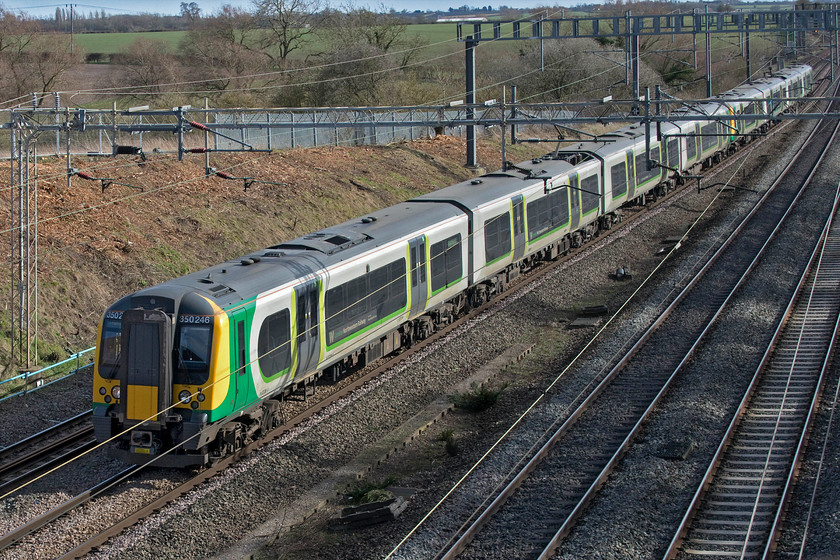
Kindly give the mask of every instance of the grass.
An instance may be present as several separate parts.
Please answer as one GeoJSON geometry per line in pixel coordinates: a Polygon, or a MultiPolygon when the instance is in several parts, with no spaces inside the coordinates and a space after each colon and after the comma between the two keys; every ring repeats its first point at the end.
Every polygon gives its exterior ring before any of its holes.
{"type": "MultiPolygon", "coordinates": [[[[99,33],[75,34],[74,43],[84,51],[90,53],[101,53],[106,56],[124,51],[138,39],[163,42],[176,52],[187,33],[186,31],[163,31],[159,32],[99,33]]],[[[420,50],[420,59],[430,59],[454,53],[462,53],[464,49],[463,43],[457,41],[456,24],[444,23],[440,24],[414,24],[407,27],[407,36],[422,36],[428,45],[420,50]]],[[[328,34],[324,33],[322,37],[317,37],[291,58],[302,60],[307,56],[330,48],[325,39],[328,34]]],[[[490,47],[482,46],[482,50],[490,50],[514,48],[510,45],[506,45],[494,42],[490,47]]],[[[512,26],[503,26],[503,35],[512,33],[512,26]]]]}
{"type": "Polygon", "coordinates": [[[448,428],[441,431],[437,439],[445,444],[444,449],[449,456],[454,456],[458,454],[459,448],[455,437],[455,433],[453,429],[448,428]]]}
{"type": "Polygon", "coordinates": [[[159,32],[106,33],[95,33],[75,34],[74,39],[75,44],[87,53],[102,53],[108,55],[125,51],[127,47],[139,39],[163,42],[176,51],[185,36],[186,31],[163,31],[159,32]]]}
{"type": "Polygon", "coordinates": [[[153,258],[159,268],[169,277],[175,277],[187,274],[191,271],[190,265],[181,255],[178,251],[164,244],[159,244],[153,250],[153,258]]]}

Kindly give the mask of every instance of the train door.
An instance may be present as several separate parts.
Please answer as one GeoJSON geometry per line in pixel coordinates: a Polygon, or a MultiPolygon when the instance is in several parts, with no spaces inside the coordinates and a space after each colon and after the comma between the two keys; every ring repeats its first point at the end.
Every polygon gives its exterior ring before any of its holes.
{"type": "Polygon", "coordinates": [[[409,241],[411,301],[410,317],[414,317],[421,313],[426,307],[428,293],[427,270],[426,255],[427,257],[426,245],[427,241],[425,235],[421,235],[409,241]]]}
{"type": "Polygon", "coordinates": [[[173,328],[172,321],[165,312],[157,310],[132,309],[122,313],[122,340],[123,348],[120,358],[120,389],[122,398],[119,404],[120,411],[125,414],[126,420],[153,423],[159,421],[159,413],[172,405],[172,371],[171,364],[173,328]]]}
{"type": "Polygon", "coordinates": [[[249,395],[249,376],[251,369],[248,357],[248,328],[249,318],[246,310],[241,308],[231,314],[232,341],[231,346],[231,377],[230,381],[234,388],[235,395],[234,406],[234,411],[242,410],[250,404],[249,395]]]}
{"type": "Polygon", "coordinates": [[[296,372],[296,378],[315,371],[320,360],[320,339],[319,306],[320,292],[322,284],[320,278],[314,278],[295,288],[296,300],[297,339],[298,364],[296,372]]]}
{"type": "Polygon", "coordinates": [[[577,173],[569,174],[569,179],[570,187],[569,191],[570,201],[570,225],[571,231],[575,231],[578,227],[580,222],[580,201],[579,176],[577,173]]]}
{"type": "Polygon", "coordinates": [[[515,195],[512,199],[513,233],[514,252],[513,257],[514,262],[521,259],[524,254],[526,243],[525,221],[524,212],[524,197],[521,195],[515,195]]]}
{"type": "Polygon", "coordinates": [[[635,160],[635,156],[632,149],[626,151],[625,155],[627,164],[627,201],[632,201],[635,197],[636,183],[635,160]]]}

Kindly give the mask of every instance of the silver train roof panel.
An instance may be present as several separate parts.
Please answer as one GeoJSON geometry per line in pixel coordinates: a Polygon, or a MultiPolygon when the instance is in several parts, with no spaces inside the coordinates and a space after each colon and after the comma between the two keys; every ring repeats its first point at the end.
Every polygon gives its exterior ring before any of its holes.
{"type": "MultiPolygon", "coordinates": [[[[426,194],[416,198],[412,202],[428,203],[433,202],[450,202],[465,207],[476,209],[498,200],[511,197],[529,185],[536,183],[543,184],[543,177],[556,177],[572,170],[573,166],[564,161],[547,160],[539,158],[534,160],[517,164],[515,169],[510,169],[504,172],[495,172],[426,194]]],[[[422,206],[431,206],[426,203],[422,206]]]]}
{"type": "Polygon", "coordinates": [[[418,205],[407,202],[376,211],[332,227],[234,259],[170,281],[149,289],[159,292],[172,289],[197,292],[224,309],[250,299],[259,294],[294,281],[314,272],[360,255],[378,247],[412,235],[430,227],[454,218],[464,217],[464,213],[451,205],[418,205]]]}

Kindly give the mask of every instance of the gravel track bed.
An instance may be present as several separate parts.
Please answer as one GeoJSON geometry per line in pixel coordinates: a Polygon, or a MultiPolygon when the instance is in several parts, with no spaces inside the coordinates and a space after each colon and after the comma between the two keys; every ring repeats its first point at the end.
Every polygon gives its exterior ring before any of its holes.
{"type": "MultiPolygon", "coordinates": [[[[440,426],[456,426],[460,453],[452,457],[443,452],[435,429],[429,430],[405,451],[371,474],[373,480],[398,472],[401,485],[417,489],[407,510],[396,522],[358,532],[337,533],[321,530],[318,515],[304,527],[280,538],[259,557],[342,558],[368,558],[386,555],[505,428],[545,387],[546,373],[552,379],[593,334],[593,329],[565,330],[565,324],[581,306],[604,304],[616,309],[661,258],[655,254],[664,238],[681,234],[716,193],[686,190],[684,196],[596,253],[577,260],[517,298],[518,305],[499,306],[425,351],[426,359],[404,364],[365,391],[365,397],[346,401],[235,466],[125,534],[93,557],[102,558],[206,558],[232,545],[264,521],[283,512],[283,508],[362,451],[369,444],[390,432],[471,372],[517,342],[540,342],[532,358],[506,374],[512,382],[497,405],[480,415],[450,414],[440,426]],[[621,265],[635,274],[631,282],[610,281],[609,274],[621,265]]],[[[755,193],[724,193],[714,207],[720,226],[704,226],[706,239],[701,240],[699,230],[679,249],[682,257],[662,267],[658,281],[643,291],[643,297],[626,309],[623,320],[609,327],[596,355],[564,375],[544,416],[528,420],[538,425],[567,407],[626,340],[655,316],[655,309],[696,264],[713,239],[731,226],[730,211],[741,211],[756,199],[755,193]]],[[[121,490],[66,517],[66,525],[36,536],[38,541],[0,553],[0,558],[51,558],[64,551],[103,516],[125,514],[134,502],[135,491],[121,490]]],[[[165,469],[156,469],[144,474],[135,487],[169,487],[184,475],[165,469]]],[[[76,387],[60,392],[62,404],[77,390],[84,405],[60,415],[61,419],[89,408],[89,376],[79,376],[76,387]]],[[[19,420],[21,434],[26,434],[26,410],[8,402],[0,403],[0,413],[19,420]]],[[[38,511],[15,497],[16,516],[38,511]]],[[[78,471],[113,467],[120,464],[103,459],[78,471]]],[[[48,388],[28,396],[32,408],[35,398],[48,397],[48,388]]],[[[654,477],[651,488],[672,488],[654,477]]],[[[790,133],[782,133],[774,141],[788,142],[790,133]]],[[[6,432],[8,443],[21,439],[6,432]]],[[[142,490],[144,503],[150,491],[142,490]]],[[[54,406],[49,414],[60,414],[54,406]]],[[[10,508],[8,499],[0,507],[10,508]]]]}
{"type": "MultiPolygon", "coordinates": [[[[465,513],[478,510],[482,500],[503,482],[506,472],[516,467],[517,459],[524,454],[535,438],[517,436],[517,440],[506,442],[490,463],[482,466],[475,474],[442,509],[441,513],[414,535],[394,557],[401,558],[416,558],[429,557],[445,545],[447,540],[460,524],[466,522],[465,513]]],[[[563,499],[546,490],[539,496],[551,502],[543,504],[536,498],[524,509],[513,501],[504,508],[482,534],[480,546],[471,545],[464,557],[489,558],[511,558],[522,552],[517,542],[527,529],[506,529],[521,522],[530,525],[529,516],[538,511],[544,514],[552,509],[552,502],[563,499]],[[499,541],[494,542],[494,535],[500,535],[499,541]]],[[[755,347],[759,353],[755,361],[760,357],[761,345],[766,339],[766,332],[778,319],[783,307],[768,305],[759,310],[751,298],[746,310],[738,309],[729,315],[740,319],[747,316],[754,329],[748,329],[746,333],[759,335],[757,343],[737,334],[744,325],[739,321],[729,321],[738,326],[731,332],[721,333],[722,339],[742,346],[736,356],[743,359],[743,347],[755,347]]],[[[801,267],[786,265],[782,262],[765,262],[763,267],[775,273],[777,281],[769,285],[758,273],[757,287],[752,290],[758,301],[771,302],[784,301],[788,291],[798,278],[801,267]],[[784,275],[786,283],[778,281],[784,275]]],[[[547,430],[553,417],[559,420],[552,430],[568,415],[568,408],[553,399],[544,409],[532,415],[534,422],[530,422],[520,431],[530,435],[547,430]],[[538,416],[544,420],[540,426],[536,421],[538,416]]],[[[558,488],[579,486],[583,481],[575,473],[573,457],[586,455],[583,450],[567,449],[577,437],[564,439],[559,455],[571,457],[569,461],[551,461],[563,466],[563,474],[552,474],[552,481],[559,477],[558,488]]],[[[662,360],[655,356],[672,356],[674,351],[667,349],[674,337],[665,329],[656,334],[658,341],[649,343],[648,349],[654,350],[647,369],[660,369],[662,360]]],[[[815,234],[813,228],[798,237],[785,238],[777,253],[783,260],[798,253],[797,248],[815,234]]],[[[677,311],[667,322],[683,325],[680,334],[696,329],[691,325],[701,320],[701,313],[687,309],[677,311]]],[[[730,379],[734,370],[727,354],[717,354],[717,362],[705,362],[707,368],[725,372],[720,382],[730,379]]],[[[578,445],[585,445],[588,437],[593,445],[597,445],[595,435],[610,433],[610,422],[605,422],[601,428],[592,427],[579,438],[578,445]]],[[[627,515],[619,515],[619,519],[626,519],[630,527],[624,527],[625,534],[631,533],[643,517],[643,510],[627,515]]],[[[618,507],[612,513],[622,513],[629,503],[644,503],[646,484],[637,501],[617,498],[618,507]]],[[[650,550],[632,550],[622,546],[616,552],[616,557],[625,557],[630,551],[641,557],[649,557],[650,550]]],[[[660,442],[655,453],[667,455],[667,446],[680,443],[681,435],[676,440],[670,439],[660,442]]],[[[715,273],[708,275],[695,292],[701,292],[718,281],[715,273]]],[[[604,554],[604,541],[598,540],[593,548],[586,551],[586,555],[604,554]]],[[[597,354],[601,356],[613,352],[608,343],[598,349],[597,354]]],[[[644,369],[644,350],[633,360],[644,369]]],[[[624,407],[603,418],[611,419],[624,414],[624,407]]],[[[681,425],[682,419],[672,418],[670,426],[681,425]]],[[[580,557],[580,549],[574,549],[568,557],[580,557]]],[[[595,518],[615,520],[606,513],[595,518]]],[[[717,264],[725,270],[727,266],[725,259],[717,264]]],[[[800,212],[808,216],[811,211],[806,208],[800,212]]],[[[672,493],[665,493],[664,498],[673,498],[672,493]]],[[[545,476],[540,468],[539,480],[545,476]]],[[[819,204],[824,199],[818,199],[814,204],[819,204]]],[[[616,340],[627,340],[623,335],[616,340]]],[[[585,531],[588,537],[593,534],[589,531],[585,531]]],[[[751,293],[748,288],[741,293],[751,293]]],[[[691,300],[698,299],[695,293],[691,300]]]]}
{"type": "MultiPolygon", "coordinates": [[[[597,553],[600,558],[661,557],[668,545],[751,378],[787,303],[821,227],[820,217],[809,221],[800,217],[793,220],[804,226],[797,234],[789,233],[775,242],[773,250],[759,265],[760,271],[737,294],[735,305],[723,317],[649,422],[637,444],[631,449],[589,510],[558,550],[557,558],[578,558],[597,553]],[[683,461],[664,459],[670,447],[695,445],[688,458],[683,461]]],[[[833,196],[828,189],[812,189],[812,195],[797,212],[825,217],[833,196]]],[[[826,169],[826,174],[834,173],[834,169],[826,169]]]]}
{"type": "Polygon", "coordinates": [[[11,445],[27,437],[54,426],[69,418],[91,409],[91,394],[92,373],[91,368],[87,368],[74,375],[21,396],[12,397],[0,402],[0,418],[3,418],[3,428],[0,432],[0,448],[11,445]]]}
{"type": "MultiPolygon", "coordinates": [[[[440,452],[441,444],[435,442],[436,430],[414,445],[419,448],[427,447],[425,452],[401,460],[397,458],[386,468],[381,468],[372,476],[411,471],[412,465],[426,469],[408,474],[399,483],[418,488],[410,506],[400,519],[388,526],[347,534],[313,532],[318,520],[281,540],[259,558],[289,557],[352,558],[380,557],[385,555],[437,501],[497,436],[541,390],[544,382],[531,378],[518,379],[517,395],[511,395],[480,416],[480,420],[456,414],[440,427],[457,426],[463,432],[459,455],[453,458],[440,452]]],[[[657,222],[639,226],[638,231],[624,239],[600,250],[596,262],[581,263],[577,269],[565,271],[529,295],[535,302],[512,311],[524,325],[543,322],[542,336],[548,346],[555,345],[555,361],[543,357],[542,368],[557,374],[559,364],[565,364],[577,348],[570,339],[557,345],[551,334],[553,318],[545,315],[548,310],[562,312],[563,306],[556,294],[570,294],[572,298],[584,278],[593,292],[597,287],[609,295],[598,303],[609,303],[613,306],[627,294],[615,285],[602,282],[603,275],[615,264],[629,264],[634,273],[641,271],[634,263],[651,264],[650,255],[656,247],[654,241],[684,230],[688,219],[695,217],[709,199],[708,192],[697,196],[693,193],[670,207],[657,222]]],[[[619,352],[631,333],[645,327],[656,314],[655,307],[668,298],[674,287],[682,282],[714,242],[708,242],[730,229],[733,217],[728,217],[721,225],[706,232],[707,240],[695,243],[699,232],[690,237],[684,248],[684,257],[665,266],[657,284],[628,310],[622,323],[611,330],[608,340],[602,342],[596,357],[585,359],[580,370],[566,372],[564,381],[545,409],[545,417],[535,413],[528,423],[552,422],[575,398],[607,361],[605,357],[619,352]]],[[[395,557],[426,558],[431,553],[438,535],[449,531],[459,523],[456,518],[437,515],[440,525],[422,527],[410,546],[400,550],[395,557]]],[[[761,182],[765,188],[779,170],[765,169],[761,182]]],[[[755,199],[748,196],[736,213],[742,213],[755,199]]],[[[732,210],[731,199],[721,204],[727,211],[732,210]]],[[[456,504],[442,506],[458,512],[460,505],[456,504]]],[[[581,300],[586,304],[594,304],[591,295],[581,300]]],[[[787,144],[790,140],[787,133],[778,140],[787,144]]],[[[500,473],[506,469],[495,467],[500,473]]]]}

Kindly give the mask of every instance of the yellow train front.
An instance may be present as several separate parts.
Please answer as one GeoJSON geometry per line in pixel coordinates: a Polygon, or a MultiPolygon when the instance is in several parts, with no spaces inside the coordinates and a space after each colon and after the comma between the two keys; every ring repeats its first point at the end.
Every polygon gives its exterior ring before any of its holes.
{"type": "Polygon", "coordinates": [[[248,376],[231,376],[229,321],[226,313],[208,298],[175,285],[163,284],[119,300],[106,311],[100,329],[94,369],[93,423],[98,441],[114,440],[109,450],[114,456],[128,463],[140,463],[153,459],[158,466],[206,465],[214,452],[219,455],[228,442],[215,440],[231,435],[205,428],[248,405],[248,376]]]}

